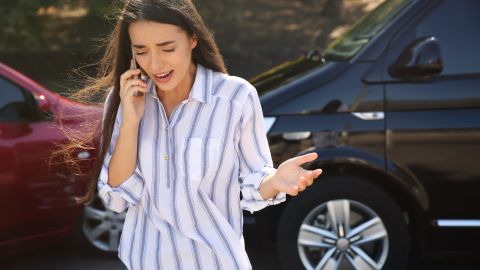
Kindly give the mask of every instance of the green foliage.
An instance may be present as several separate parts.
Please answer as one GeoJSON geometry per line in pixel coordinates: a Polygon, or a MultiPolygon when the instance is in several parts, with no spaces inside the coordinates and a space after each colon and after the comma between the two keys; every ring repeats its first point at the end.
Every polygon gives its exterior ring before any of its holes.
{"type": "Polygon", "coordinates": [[[42,9],[53,8],[61,9],[68,6],[70,9],[81,8],[85,8],[88,12],[87,16],[104,16],[115,1],[109,0],[2,0],[0,7],[0,42],[0,52],[22,49],[33,50],[41,50],[47,47],[46,41],[43,38],[42,33],[45,28],[45,22],[49,20],[49,15],[40,15],[38,11],[42,9]]]}
{"type": "Polygon", "coordinates": [[[40,37],[41,28],[40,23],[36,14],[37,10],[42,6],[43,2],[52,2],[50,1],[13,0],[4,0],[1,9],[2,9],[0,19],[0,49],[7,49],[18,44],[28,47],[41,47],[43,43],[40,37]]]}

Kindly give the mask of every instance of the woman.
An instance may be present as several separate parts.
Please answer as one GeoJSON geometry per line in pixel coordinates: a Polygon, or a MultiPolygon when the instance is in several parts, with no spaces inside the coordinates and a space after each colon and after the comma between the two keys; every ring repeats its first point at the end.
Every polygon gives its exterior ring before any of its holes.
{"type": "MultiPolygon", "coordinates": [[[[126,2],[112,35],[104,60],[104,75],[92,89],[113,85],[108,93],[105,104],[101,143],[95,174],[100,196],[108,207],[118,212],[128,209],[119,247],[119,256],[129,269],[252,269],[244,247],[242,232],[242,209],[252,212],[284,201],[286,194],[295,196],[313,182],[322,170],[307,171],[299,166],[317,158],[315,153],[289,159],[274,170],[263,124],[263,117],[256,89],[243,79],[227,75],[222,58],[217,47],[192,3],[188,0],[169,1],[163,0],[134,0],[126,2]],[[134,69],[133,56],[140,69],[134,69]]],[[[89,200],[96,189],[92,184],[84,200],[89,200]]]]}

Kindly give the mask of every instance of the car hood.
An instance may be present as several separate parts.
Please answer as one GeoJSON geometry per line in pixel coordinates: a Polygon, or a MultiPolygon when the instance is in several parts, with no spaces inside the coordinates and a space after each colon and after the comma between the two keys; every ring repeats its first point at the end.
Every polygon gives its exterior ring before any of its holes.
{"type": "Polygon", "coordinates": [[[323,65],[325,62],[318,50],[314,50],[306,53],[293,60],[284,63],[274,67],[250,79],[250,81],[255,87],[260,94],[264,94],[287,83],[292,79],[298,77],[307,72],[313,69],[323,65]]]}
{"type": "Polygon", "coordinates": [[[301,94],[329,81],[341,72],[348,66],[348,62],[329,62],[324,59],[317,50],[306,53],[294,60],[281,64],[250,79],[250,83],[256,88],[260,96],[264,115],[268,115],[270,111],[276,107],[301,94]]]}

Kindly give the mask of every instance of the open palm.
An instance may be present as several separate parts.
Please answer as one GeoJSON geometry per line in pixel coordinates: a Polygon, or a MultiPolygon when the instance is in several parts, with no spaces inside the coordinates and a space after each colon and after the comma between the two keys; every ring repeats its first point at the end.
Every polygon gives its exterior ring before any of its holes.
{"type": "Polygon", "coordinates": [[[306,189],[306,187],[311,185],[316,178],[322,173],[322,169],[309,170],[305,170],[300,166],[306,163],[315,160],[318,156],[315,152],[307,154],[289,159],[279,165],[276,172],[276,176],[272,182],[273,187],[280,192],[284,192],[292,196],[296,196],[300,192],[306,189]]]}

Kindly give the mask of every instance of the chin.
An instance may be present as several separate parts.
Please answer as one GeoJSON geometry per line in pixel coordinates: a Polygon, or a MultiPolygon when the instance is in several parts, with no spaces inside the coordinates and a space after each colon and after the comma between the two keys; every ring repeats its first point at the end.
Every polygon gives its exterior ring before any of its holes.
{"type": "Polygon", "coordinates": [[[174,91],[174,85],[166,84],[159,84],[155,83],[157,89],[161,91],[169,92],[170,91],[174,91]]]}

